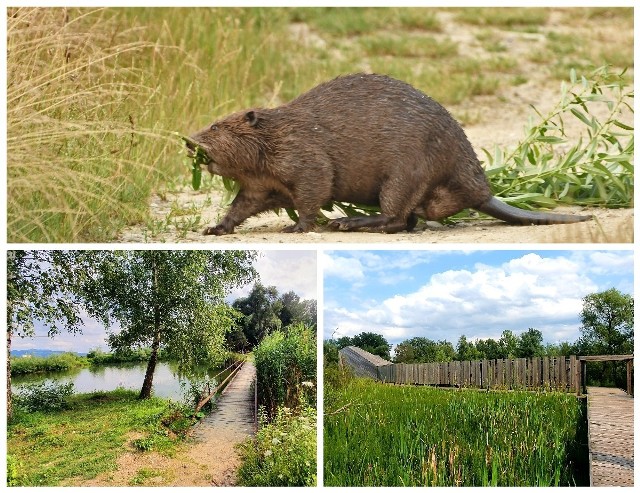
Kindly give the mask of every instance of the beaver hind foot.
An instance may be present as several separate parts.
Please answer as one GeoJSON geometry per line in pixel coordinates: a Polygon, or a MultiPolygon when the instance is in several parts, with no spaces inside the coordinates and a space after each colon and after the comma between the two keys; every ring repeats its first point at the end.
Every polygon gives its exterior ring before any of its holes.
{"type": "Polygon", "coordinates": [[[405,220],[395,217],[382,214],[372,216],[343,217],[332,220],[328,224],[330,228],[340,231],[362,231],[373,232],[396,233],[402,231],[412,231],[415,227],[417,223],[417,216],[412,214],[405,220]]]}

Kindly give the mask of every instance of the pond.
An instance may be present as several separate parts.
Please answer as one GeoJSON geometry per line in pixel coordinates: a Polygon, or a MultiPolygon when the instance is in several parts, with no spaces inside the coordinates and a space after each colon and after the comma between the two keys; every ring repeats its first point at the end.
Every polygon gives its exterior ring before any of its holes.
{"type": "MultiPolygon", "coordinates": [[[[97,366],[60,372],[53,372],[34,375],[21,375],[12,377],[12,391],[19,391],[22,386],[29,383],[38,383],[56,381],[63,383],[73,382],[75,393],[83,393],[97,391],[110,391],[120,387],[140,391],[146,371],[146,363],[130,363],[113,366],[97,366]]],[[[187,388],[189,379],[179,373],[177,365],[170,362],[158,362],[154,373],[153,384],[153,395],[178,401],[184,401],[183,388],[187,388]]],[[[209,369],[206,373],[211,377],[215,376],[222,369],[209,369]]],[[[220,381],[226,377],[227,371],[217,379],[220,381]]]]}

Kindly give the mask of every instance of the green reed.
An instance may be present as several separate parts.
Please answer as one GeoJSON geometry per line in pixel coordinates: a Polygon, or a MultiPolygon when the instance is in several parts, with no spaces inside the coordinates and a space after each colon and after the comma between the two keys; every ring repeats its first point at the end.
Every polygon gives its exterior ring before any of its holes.
{"type": "Polygon", "coordinates": [[[555,486],[580,484],[583,480],[583,425],[585,418],[582,403],[572,395],[558,393],[490,392],[470,390],[450,390],[425,387],[393,386],[362,380],[355,380],[346,386],[327,393],[330,398],[325,404],[324,445],[325,486],[555,486]]]}

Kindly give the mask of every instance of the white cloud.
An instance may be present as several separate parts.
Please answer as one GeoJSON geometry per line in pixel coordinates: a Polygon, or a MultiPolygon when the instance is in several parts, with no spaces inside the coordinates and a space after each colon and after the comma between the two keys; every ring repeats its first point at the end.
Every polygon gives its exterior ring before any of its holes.
{"type": "MultiPolygon", "coordinates": [[[[275,286],[280,294],[292,291],[304,299],[317,299],[317,256],[315,251],[262,251],[258,257],[254,265],[260,277],[260,282],[266,286],[275,286]]],[[[231,302],[235,299],[248,296],[253,288],[253,282],[231,292],[228,298],[231,302]]]]}
{"type": "Polygon", "coordinates": [[[263,284],[269,286],[275,286],[281,294],[292,290],[302,298],[311,299],[317,299],[317,255],[315,251],[265,251],[257,260],[255,266],[260,275],[263,284]]]}
{"type": "Polygon", "coordinates": [[[531,253],[496,267],[477,263],[472,270],[450,270],[433,275],[425,284],[414,292],[390,297],[374,307],[364,307],[353,310],[330,310],[324,317],[341,328],[341,335],[353,335],[363,331],[376,331],[390,337],[389,342],[396,343],[408,337],[422,336],[437,340],[445,339],[455,343],[462,333],[470,337],[488,337],[508,329],[518,333],[531,327],[541,330],[547,342],[577,338],[578,315],[582,306],[582,297],[598,289],[596,285],[586,274],[580,264],[564,257],[548,258],[531,253]]]}
{"type": "Polygon", "coordinates": [[[597,251],[595,252],[589,252],[588,259],[588,266],[591,272],[601,275],[602,274],[625,274],[633,271],[633,252],[627,252],[597,251]]]}
{"type": "Polygon", "coordinates": [[[363,266],[359,259],[350,257],[348,258],[334,255],[332,256],[322,252],[321,257],[321,262],[324,278],[335,277],[349,281],[361,281],[364,277],[364,271],[363,266]]]}

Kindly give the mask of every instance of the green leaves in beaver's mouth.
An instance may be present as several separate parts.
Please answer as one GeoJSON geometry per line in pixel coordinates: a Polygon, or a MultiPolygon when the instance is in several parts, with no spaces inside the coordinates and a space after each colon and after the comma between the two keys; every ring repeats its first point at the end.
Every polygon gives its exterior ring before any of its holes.
{"type": "Polygon", "coordinates": [[[189,138],[184,136],[180,136],[192,153],[194,154],[189,157],[192,170],[192,186],[195,191],[200,189],[202,177],[202,166],[208,164],[210,160],[204,149],[195,142],[189,138]]]}
{"type": "Polygon", "coordinates": [[[225,189],[221,203],[221,206],[224,207],[230,205],[240,191],[240,184],[236,181],[230,178],[222,177],[222,181],[225,189]]]}

